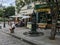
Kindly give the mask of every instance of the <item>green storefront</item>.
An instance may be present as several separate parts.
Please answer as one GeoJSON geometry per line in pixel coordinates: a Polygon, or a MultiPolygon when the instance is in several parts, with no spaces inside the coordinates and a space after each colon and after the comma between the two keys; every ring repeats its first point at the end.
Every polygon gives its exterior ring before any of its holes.
{"type": "Polygon", "coordinates": [[[45,26],[50,27],[51,27],[52,21],[52,15],[51,15],[49,6],[46,4],[38,4],[40,5],[35,5],[35,9],[38,14],[37,17],[38,15],[37,19],[38,17],[38,23],[43,23],[43,26],[45,23],[45,26]]]}

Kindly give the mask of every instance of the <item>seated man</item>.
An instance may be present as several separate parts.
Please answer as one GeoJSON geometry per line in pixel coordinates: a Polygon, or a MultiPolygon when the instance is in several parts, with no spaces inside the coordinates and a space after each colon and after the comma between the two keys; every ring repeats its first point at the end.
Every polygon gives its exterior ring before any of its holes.
{"type": "Polygon", "coordinates": [[[13,33],[14,33],[15,25],[13,22],[11,26],[10,24],[10,32],[13,33]]]}

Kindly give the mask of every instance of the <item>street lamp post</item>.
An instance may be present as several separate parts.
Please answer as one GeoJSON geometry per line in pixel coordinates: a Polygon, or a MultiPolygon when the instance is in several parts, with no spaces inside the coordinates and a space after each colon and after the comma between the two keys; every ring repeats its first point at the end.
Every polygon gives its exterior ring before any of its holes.
{"type": "Polygon", "coordinates": [[[4,24],[3,22],[3,27],[5,27],[5,15],[4,14],[5,10],[4,10],[3,14],[3,18],[4,24]]]}
{"type": "Polygon", "coordinates": [[[5,26],[5,16],[4,18],[4,28],[5,26]]]}
{"type": "MultiPolygon", "coordinates": [[[[5,27],[5,15],[4,14],[5,10],[4,10],[2,5],[3,14],[3,18],[4,24],[3,22],[3,27],[5,27]]],[[[1,4],[3,4],[3,0],[2,0],[1,4]]]]}

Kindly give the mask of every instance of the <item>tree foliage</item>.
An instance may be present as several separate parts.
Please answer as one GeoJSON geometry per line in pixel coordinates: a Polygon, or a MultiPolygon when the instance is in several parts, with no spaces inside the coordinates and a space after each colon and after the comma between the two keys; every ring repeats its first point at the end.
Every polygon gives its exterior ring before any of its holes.
{"type": "Polygon", "coordinates": [[[9,7],[8,7],[4,9],[5,11],[4,12],[4,16],[7,17],[14,15],[15,15],[15,7],[11,6],[9,7]]]}
{"type": "Polygon", "coordinates": [[[20,9],[26,4],[21,0],[16,0],[16,5],[17,11],[19,14],[20,9]]]}
{"type": "Polygon", "coordinates": [[[0,11],[0,17],[2,17],[4,12],[1,8],[0,11]]]}

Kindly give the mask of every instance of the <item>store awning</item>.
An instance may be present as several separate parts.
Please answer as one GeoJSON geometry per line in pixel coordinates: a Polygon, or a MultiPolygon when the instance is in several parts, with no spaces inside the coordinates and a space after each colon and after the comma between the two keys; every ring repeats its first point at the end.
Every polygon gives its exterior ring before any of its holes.
{"type": "Polygon", "coordinates": [[[19,15],[15,15],[13,16],[9,16],[13,18],[16,17],[21,17],[23,19],[30,18],[30,16],[19,15]]]}
{"type": "Polygon", "coordinates": [[[22,19],[30,18],[30,16],[23,16],[22,19]]]}
{"type": "Polygon", "coordinates": [[[36,12],[50,12],[51,11],[50,8],[42,8],[44,9],[40,8],[42,9],[37,9],[36,12]]]}
{"type": "Polygon", "coordinates": [[[23,17],[23,15],[21,15],[17,14],[19,15],[9,16],[12,17],[23,17]]]}

